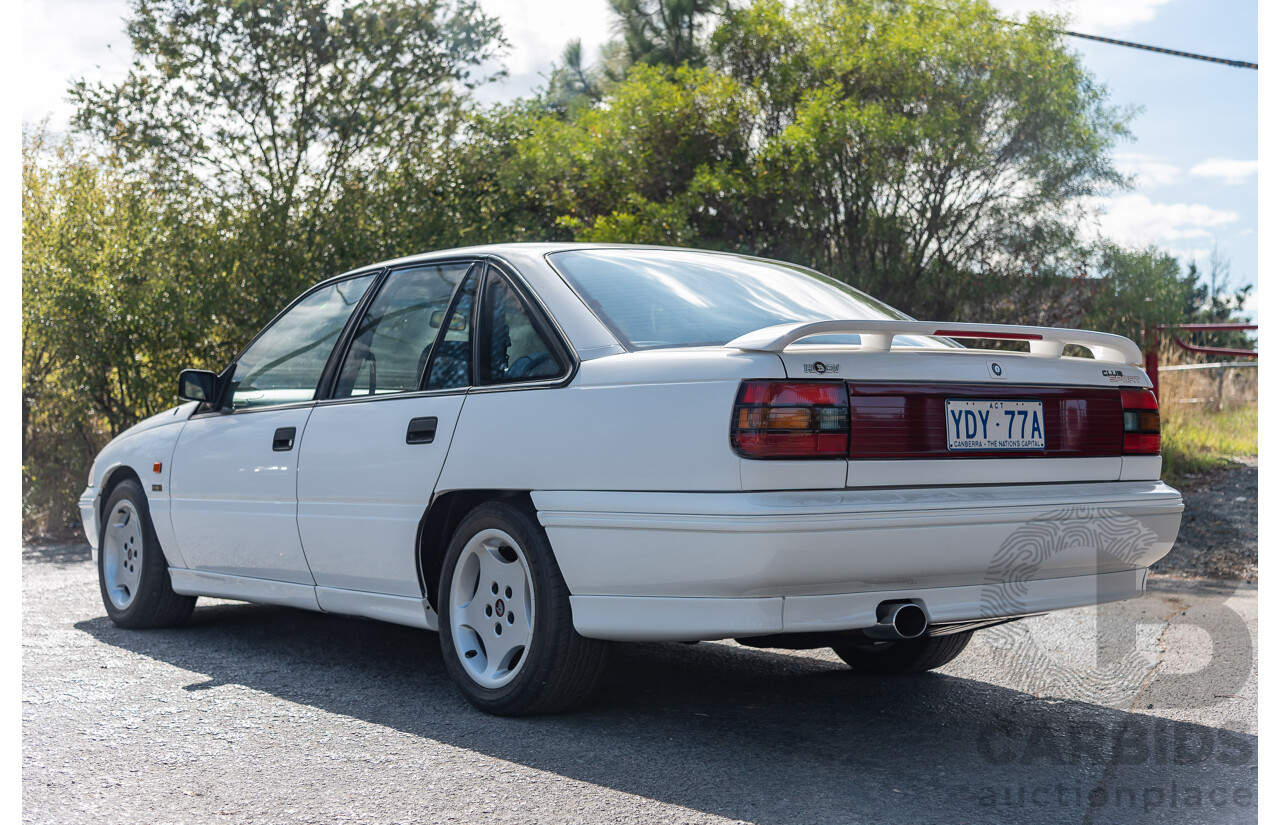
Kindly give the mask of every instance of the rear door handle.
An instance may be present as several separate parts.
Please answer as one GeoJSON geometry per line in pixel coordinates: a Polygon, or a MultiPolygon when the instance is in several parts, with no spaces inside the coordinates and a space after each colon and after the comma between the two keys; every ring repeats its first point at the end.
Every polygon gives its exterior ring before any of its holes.
{"type": "Polygon", "coordinates": [[[433,442],[437,427],[437,416],[413,418],[409,423],[406,434],[406,444],[428,444],[433,442]]]}
{"type": "Polygon", "coordinates": [[[293,448],[296,432],[296,427],[283,427],[276,429],[273,440],[273,451],[289,451],[293,448]]]}

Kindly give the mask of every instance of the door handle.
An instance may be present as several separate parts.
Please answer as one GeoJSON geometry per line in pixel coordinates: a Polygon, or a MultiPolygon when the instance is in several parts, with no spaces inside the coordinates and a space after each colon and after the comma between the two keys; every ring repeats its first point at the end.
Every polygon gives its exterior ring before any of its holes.
{"type": "Polygon", "coordinates": [[[437,427],[437,416],[413,418],[409,423],[406,434],[406,444],[428,444],[433,442],[437,427]]]}
{"type": "Polygon", "coordinates": [[[273,451],[289,451],[293,448],[296,432],[296,428],[292,427],[284,427],[276,429],[273,440],[273,451]]]}

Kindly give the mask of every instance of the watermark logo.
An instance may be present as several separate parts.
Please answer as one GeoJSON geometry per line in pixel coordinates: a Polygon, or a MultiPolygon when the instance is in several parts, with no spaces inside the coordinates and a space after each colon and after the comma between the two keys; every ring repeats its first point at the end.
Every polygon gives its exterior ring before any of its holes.
{"type": "MultiPolygon", "coordinates": [[[[1223,688],[1218,693],[1236,693],[1249,679],[1253,651],[1251,635],[1241,616],[1225,604],[1229,592],[1218,598],[1200,599],[1191,616],[1175,594],[1156,596],[1149,611],[1078,610],[1059,615],[1051,630],[1036,622],[1014,622],[989,629],[981,636],[999,664],[1020,682],[1010,687],[1029,693],[1116,707],[1128,706],[1140,693],[1145,706],[1181,709],[1220,701],[1200,688],[1207,677],[1223,688]],[[1170,642],[1176,639],[1187,649],[1168,657],[1170,642]]],[[[1133,596],[1142,587],[1146,568],[1161,556],[1165,540],[1138,519],[1114,509],[1081,506],[1064,508],[1019,526],[993,554],[981,596],[982,615],[992,617],[1026,615],[1044,612],[1044,601],[1081,582],[1095,582],[1094,591],[1074,594],[1081,605],[1099,605],[1133,596]]]]}

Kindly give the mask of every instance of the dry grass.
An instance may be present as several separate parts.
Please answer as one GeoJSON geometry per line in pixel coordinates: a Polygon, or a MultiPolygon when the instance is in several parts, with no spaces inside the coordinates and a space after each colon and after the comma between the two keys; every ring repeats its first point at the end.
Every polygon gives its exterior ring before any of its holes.
{"type": "Polygon", "coordinates": [[[1161,375],[1160,399],[1165,480],[1171,482],[1183,481],[1189,476],[1230,466],[1242,459],[1257,459],[1258,439],[1257,369],[1227,369],[1220,380],[1217,370],[1165,372],[1161,375]]]}

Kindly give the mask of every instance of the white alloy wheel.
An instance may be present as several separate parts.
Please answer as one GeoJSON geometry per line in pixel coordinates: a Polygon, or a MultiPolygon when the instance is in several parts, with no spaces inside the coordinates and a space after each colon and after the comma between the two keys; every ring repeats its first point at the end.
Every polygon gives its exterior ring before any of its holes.
{"type": "Polygon", "coordinates": [[[450,585],[449,620],[458,658],[468,677],[481,687],[492,689],[504,686],[515,678],[525,663],[532,642],[536,606],[532,575],[528,561],[518,542],[502,530],[491,528],[476,533],[464,546],[456,564],[450,585]]]}
{"type": "Polygon", "coordinates": [[[99,529],[98,579],[103,603],[109,617],[117,626],[129,628],[168,627],[183,623],[192,612],[197,598],[178,594],[173,591],[166,558],[151,521],[146,497],[137,479],[126,479],[113,487],[103,508],[99,529]]]}
{"type": "Polygon", "coordinates": [[[106,594],[116,608],[124,610],[130,606],[139,591],[142,576],[144,545],[142,520],[133,502],[126,498],[119,501],[109,513],[102,540],[104,588],[106,594]]]}

